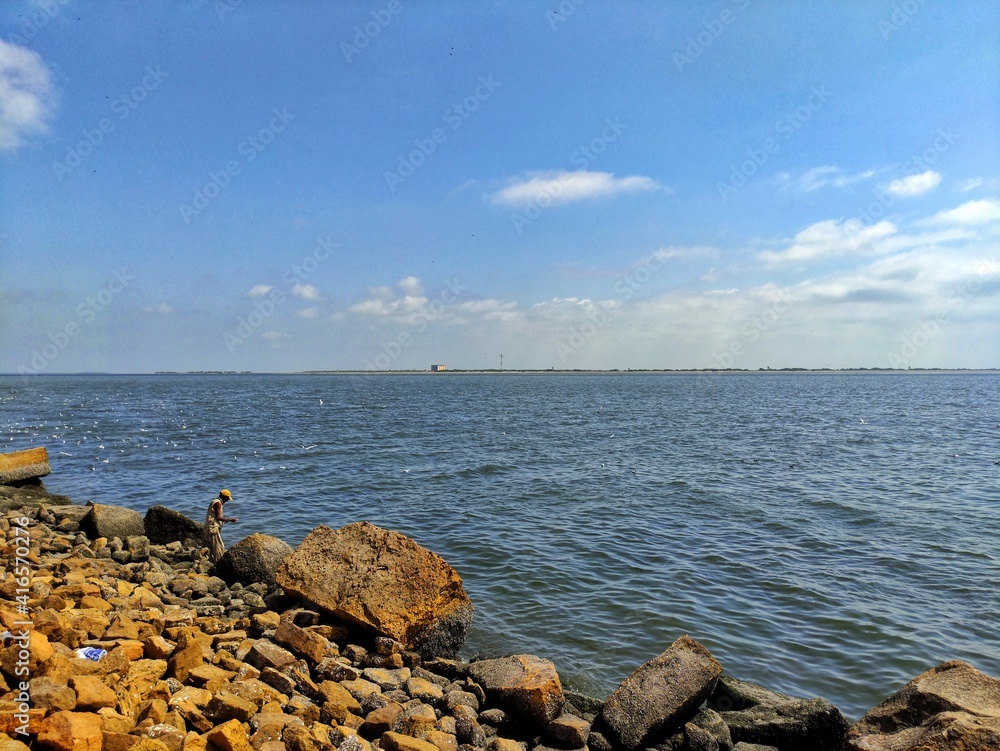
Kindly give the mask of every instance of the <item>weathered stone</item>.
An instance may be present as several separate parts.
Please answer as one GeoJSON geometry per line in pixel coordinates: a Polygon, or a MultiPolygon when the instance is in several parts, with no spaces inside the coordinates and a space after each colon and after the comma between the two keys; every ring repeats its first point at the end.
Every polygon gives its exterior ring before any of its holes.
{"type": "Polygon", "coordinates": [[[474,662],[469,667],[469,676],[485,690],[486,696],[504,708],[519,714],[539,726],[544,726],[560,714],[564,703],[561,682],[554,666],[550,661],[530,655],[518,655],[510,657],[474,662]]]}
{"type": "Polygon", "coordinates": [[[0,454],[0,485],[10,485],[43,477],[51,473],[46,447],[37,447],[24,450],[0,454]]]}
{"type": "Polygon", "coordinates": [[[147,730],[145,735],[130,751],[181,751],[184,744],[185,732],[167,723],[155,725],[147,730]]]}
{"type": "Polygon", "coordinates": [[[220,721],[236,719],[242,722],[248,722],[258,711],[258,705],[251,701],[229,693],[221,693],[212,698],[206,708],[205,713],[210,718],[220,721]]]}
{"type": "Polygon", "coordinates": [[[146,535],[152,544],[167,544],[173,542],[183,542],[188,539],[200,540],[202,536],[202,527],[198,523],[182,514],[166,507],[158,505],[148,509],[144,518],[144,527],[146,535]]]}
{"type": "Polygon", "coordinates": [[[247,586],[261,581],[271,587],[275,586],[275,575],[283,560],[294,552],[288,544],[276,537],[255,533],[238,542],[225,552],[216,565],[216,573],[229,584],[241,583],[247,586]]]}
{"type": "Polygon", "coordinates": [[[191,728],[200,733],[205,733],[213,727],[215,723],[208,719],[200,708],[189,699],[184,699],[176,700],[176,697],[172,697],[170,701],[170,705],[185,721],[191,728]]]}
{"type": "Polygon", "coordinates": [[[54,711],[64,710],[71,711],[77,708],[77,700],[76,691],[64,684],[59,684],[47,677],[38,677],[30,681],[30,689],[31,705],[36,707],[54,711]]]}
{"type": "Polygon", "coordinates": [[[675,732],[694,716],[698,708],[711,694],[722,669],[709,651],[685,634],[660,655],[637,668],[612,694],[603,706],[602,717],[607,726],[617,735],[622,745],[631,750],[654,744],[656,738],[675,732]]]}
{"type": "Polygon", "coordinates": [[[416,703],[414,706],[404,707],[394,720],[392,729],[394,732],[414,737],[418,737],[425,732],[436,729],[437,718],[433,709],[430,705],[416,703]]]}
{"type": "Polygon", "coordinates": [[[80,528],[89,538],[94,539],[101,537],[112,538],[116,537],[124,541],[129,537],[145,535],[143,518],[138,512],[127,508],[103,504],[93,504],[90,512],[80,522],[80,528]]]}
{"type": "Polygon", "coordinates": [[[244,661],[262,671],[269,667],[280,670],[294,663],[297,658],[290,652],[266,639],[258,639],[253,645],[245,657],[244,661]]]}
{"type": "Polygon", "coordinates": [[[323,660],[330,645],[327,639],[315,632],[306,630],[296,625],[291,617],[283,617],[279,623],[274,636],[275,641],[286,647],[291,651],[315,664],[323,660]]]}
{"type": "Polygon", "coordinates": [[[835,751],[841,748],[849,725],[837,708],[823,698],[816,698],[775,705],[759,705],[743,710],[719,713],[727,725],[734,741],[777,746],[785,751],[835,751]]]}
{"type": "Polygon", "coordinates": [[[465,691],[453,690],[455,691],[448,691],[443,697],[441,706],[448,711],[452,712],[456,706],[463,705],[468,706],[476,710],[480,707],[479,701],[475,694],[465,691]]]}
{"type": "Polygon", "coordinates": [[[389,636],[427,657],[454,654],[462,645],[472,619],[473,607],[462,586],[461,578],[443,559],[400,533],[382,529],[366,522],[360,522],[335,530],[321,525],[315,528],[277,570],[276,581],[288,594],[301,597],[342,620],[357,624],[378,634],[389,636]]]}
{"type": "Polygon", "coordinates": [[[282,738],[284,744],[289,751],[320,751],[320,744],[305,726],[289,726],[284,730],[282,738]]]}
{"type": "Polygon", "coordinates": [[[723,751],[727,751],[732,747],[733,743],[730,731],[724,720],[717,712],[706,706],[701,709],[689,723],[685,725],[685,729],[692,725],[706,732],[714,739],[717,746],[723,751]]]}
{"type": "Polygon", "coordinates": [[[547,726],[545,734],[548,739],[559,746],[571,749],[581,748],[586,745],[590,731],[590,723],[580,717],[564,712],[547,726]]]}
{"type": "Polygon", "coordinates": [[[324,703],[330,703],[340,706],[353,713],[359,713],[361,710],[361,706],[356,696],[345,687],[339,683],[332,681],[322,681],[318,687],[319,691],[323,699],[324,703]]]}
{"type": "Polygon", "coordinates": [[[178,646],[159,635],[155,635],[145,639],[143,643],[144,652],[144,656],[149,659],[166,659],[170,657],[178,646]]]}
{"type": "Polygon", "coordinates": [[[233,719],[219,725],[214,728],[205,735],[206,740],[214,745],[221,751],[254,751],[247,736],[246,728],[239,720],[233,719]]]}
{"type": "Polygon", "coordinates": [[[22,662],[21,652],[26,647],[28,652],[26,666],[29,675],[37,675],[40,665],[50,658],[54,651],[47,637],[41,632],[29,630],[25,639],[18,638],[14,641],[0,653],[0,664],[4,673],[19,682],[25,668],[22,662]],[[19,676],[18,670],[19,666],[21,671],[19,676]]]}
{"type": "Polygon", "coordinates": [[[229,682],[235,675],[232,671],[228,671],[213,665],[209,665],[205,664],[191,669],[188,673],[188,678],[195,686],[204,687],[211,691],[214,687],[218,687],[229,682]]]}
{"type": "Polygon", "coordinates": [[[105,730],[103,733],[102,744],[102,751],[131,751],[140,740],[138,736],[122,732],[105,730]]]}
{"type": "Polygon", "coordinates": [[[425,740],[431,743],[441,751],[458,751],[458,742],[455,735],[436,730],[432,730],[424,733],[420,739],[425,740]]]}
{"type": "Polygon", "coordinates": [[[37,742],[40,748],[46,748],[55,751],[101,751],[103,734],[101,723],[101,717],[96,714],[66,711],[59,711],[47,717],[42,722],[37,735],[37,742]]]}
{"type": "Polygon", "coordinates": [[[776,705],[800,701],[800,699],[792,696],[774,691],[758,684],[742,680],[726,675],[721,675],[718,680],[715,688],[709,700],[710,707],[717,712],[740,710],[763,704],[768,705],[776,705]]]}
{"type": "Polygon", "coordinates": [[[422,678],[410,677],[405,684],[405,689],[408,694],[415,699],[418,699],[424,702],[433,704],[442,699],[444,695],[442,688],[438,685],[422,678]]]}
{"type": "Polygon", "coordinates": [[[402,706],[394,702],[390,702],[384,706],[370,712],[366,715],[364,724],[359,728],[359,732],[365,737],[373,740],[378,738],[383,734],[393,729],[396,720],[402,711],[402,706]]]}
{"type": "Polygon", "coordinates": [[[488,743],[487,747],[487,751],[524,751],[525,747],[523,743],[511,739],[499,737],[492,737],[488,743]]]}
{"type": "Polygon", "coordinates": [[[385,751],[438,751],[437,747],[432,743],[413,737],[395,732],[390,731],[383,734],[380,740],[381,748],[385,751]]]}
{"type": "Polygon", "coordinates": [[[847,747],[853,751],[958,751],[1000,748],[1000,681],[979,671],[967,663],[958,660],[943,663],[919,675],[894,694],[867,712],[847,733],[847,747]]]}
{"type": "Polygon", "coordinates": [[[204,656],[201,644],[191,639],[180,649],[173,652],[167,661],[167,674],[183,683],[187,680],[191,670],[204,664],[204,656]]]}

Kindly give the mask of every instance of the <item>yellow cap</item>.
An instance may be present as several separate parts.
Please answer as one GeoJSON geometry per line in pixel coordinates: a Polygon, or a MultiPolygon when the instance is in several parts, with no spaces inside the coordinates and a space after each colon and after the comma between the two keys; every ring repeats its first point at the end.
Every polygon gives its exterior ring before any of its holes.
{"type": "Polygon", "coordinates": [[[224,489],[220,491],[219,495],[220,497],[224,497],[231,500],[232,496],[231,492],[227,489],[224,489]]]}

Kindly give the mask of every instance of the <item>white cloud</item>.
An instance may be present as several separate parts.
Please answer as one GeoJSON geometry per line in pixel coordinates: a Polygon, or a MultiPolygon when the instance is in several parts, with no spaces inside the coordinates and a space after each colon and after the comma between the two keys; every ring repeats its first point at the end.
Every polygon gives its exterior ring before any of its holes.
{"type": "Polygon", "coordinates": [[[974,225],[987,224],[1000,220],[1000,201],[991,199],[982,199],[967,202],[953,209],[942,211],[922,221],[921,224],[947,224],[974,225]]]}
{"type": "Polygon", "coordinates": [[[981,188],[989,190],[994,190],[1000,187],[1000,178],[996,177],[977,177],[962,181],[958,186],[958,190],[962,192],[967,192],[981,188]]]}
{"type": "Polygon", "coordinates": [[[302,299],[312,301],[320,299],[321,295],[317,287],[307,284],[300,283],[293,286],[291,291],[293,295],[302,299]]]}
{"type": "Polygon", "coordinates": [[[636,175],[617,178],[609,172],[575,171],[555,171],[537,172],[514,179],[506,186],[491,196],[491,202],[495,205],[520,205],[538,201],[560,204],[589,199],[610,197],[621,193],[656,190],[664,188],[652,178],[636,175]]]}
{"type": "Polygon", "coordinates": [[[252,298],[258,298],[266,295],[273,289],[273,286],[263,284],[259,284],[251,288],[247,293],[247,297],[252,298]]]}
{"type": "Polygon", "coordinates": [[[398,282],[397,285],[405,294],[413,296],[421,295],[423,292],[423,287],[418,278],[412,275],[406,277],[398,282]]]}
{"type": "Polygon", "coordinates": [[[914,197],[928,192],[940,184],[942,176],[933,170],[929,170],[922,173],[891,181],[887,187],[888,191],[896,197],[914,197]]]}
{"type": "Polygon", "coordinates": [[[261,334],[262,338],[269,342],[273,342],[278,341],[285,338],[289,338],[289,335],[284,333],[273,331],[268,331],[261,334]]]}
{"type": "Polygon", "coordinates": [[[315,319],[319,314],[319,309],[313,306],[302,309],[297,312],[297,315],[303,318],[308,320],[315,319]]]}
{"type": "Polygon", "coordinates": [[[765,263],[772,264],[805,261],[834,256],[875,251],[878,242],[897,233],[897,227],[886,220],[873,225],[864,225],[859,219],[850,219],[845,221],[827,220],[816,223],[797,233],[791,246],[781,251],[766,251],[759,254],[758,258],[765,263]]]}
{"type": "MultiPolygon", "coordinates": [[[[710,246],[670,246],[654,250],[651,256],[659,261],[682,258],[688,258],[708,256],[714,256],[718,254],[718,249],[710,246]]],[[[639,264],[646,262],[644,258],[639,264]]]]}
{"type": "Polygon", "coordinates": [[[147,306],[143,308],[143,312],[148,313],[170,314],[175,312],[175,308],[167,302],[162,302],[154,306],[153,305],[147,306]]]}
{"type": "Polygon", "coordinates": [[[789,183],[793,182],[797,187],[805,192],[811,192],[827,186],[844,187],[853,183],[871,178],[876,174],[875,170],[867,170],[856,173],[847,173],[837,166],[833,165],[827,165],[810,169],[795,181],[788,173],[783,173],[780,178],[789,183]]]}
{"type": "Polygon", "coordinates": [[[0,40],[0,150],[13,150],[21,146],[30,134],[47,132],[47,123],[55,109],[55,97],[49,72],[40,56],[34,51],[0,40]]]}

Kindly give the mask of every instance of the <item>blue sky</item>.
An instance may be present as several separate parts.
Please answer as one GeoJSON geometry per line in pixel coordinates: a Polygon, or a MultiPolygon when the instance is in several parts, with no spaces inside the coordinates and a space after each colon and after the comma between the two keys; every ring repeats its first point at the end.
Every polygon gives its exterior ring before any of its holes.
{"type": "Polygon", "coordinates": [[[279,2],[221,0],[135,3],[48,0],[4,3],[0,13],[0,372],[201,370],[422,369],[439,362],[458,368],[508,368],[1000,367],[1000,6],[992,2],[573,2],[279,2]]]}

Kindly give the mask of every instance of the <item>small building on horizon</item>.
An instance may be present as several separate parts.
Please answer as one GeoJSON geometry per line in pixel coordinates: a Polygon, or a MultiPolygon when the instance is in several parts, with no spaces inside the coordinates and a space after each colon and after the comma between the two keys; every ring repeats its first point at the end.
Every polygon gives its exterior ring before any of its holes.
{"type": "Polygon", "coordinates": [[[430,367],[431,372],[445,372],[447,369],[445,364],[432,364],[430,367]]]}

